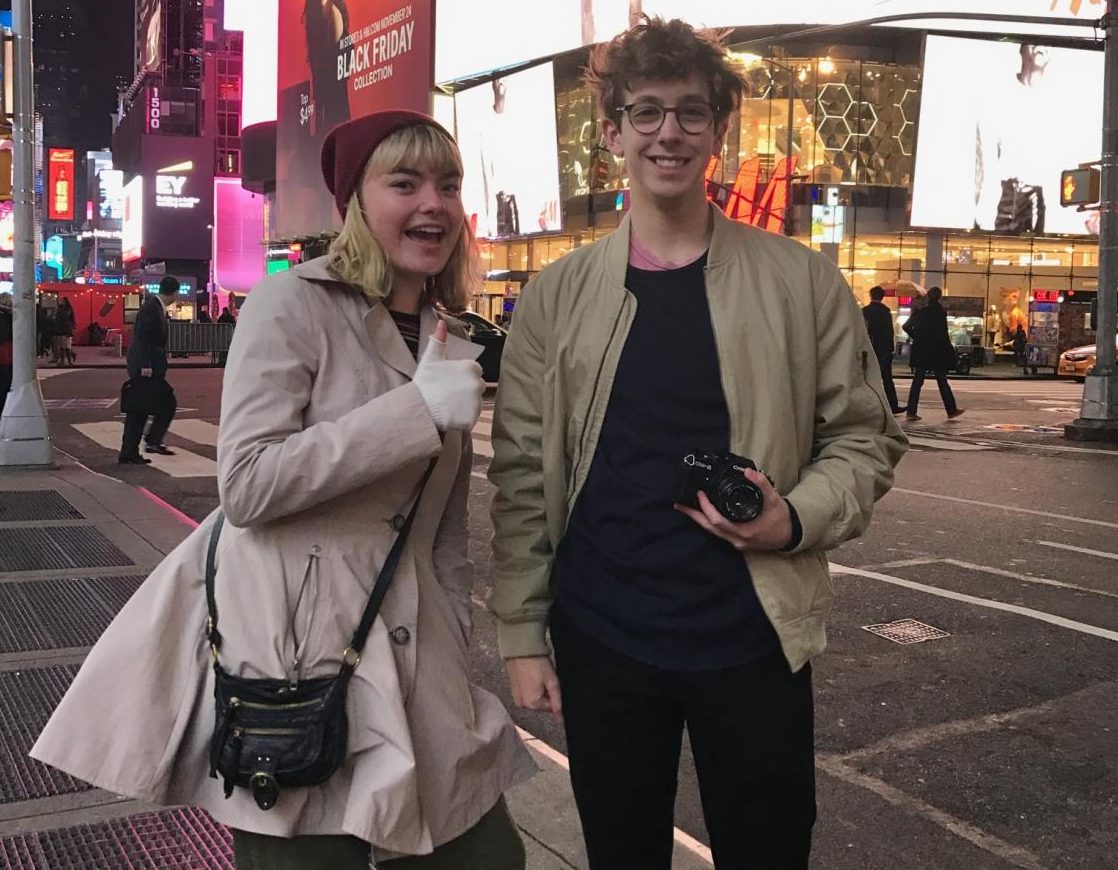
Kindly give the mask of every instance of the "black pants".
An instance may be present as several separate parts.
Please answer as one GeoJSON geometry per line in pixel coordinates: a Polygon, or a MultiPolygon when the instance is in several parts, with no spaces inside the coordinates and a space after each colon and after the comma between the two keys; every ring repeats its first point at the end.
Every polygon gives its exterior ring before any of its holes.
{"type": "Polygon", "coordinates": [[[895,411],[899,408],[896,388],[894,382],[892,369],[893,353],[877,354],[884,391],[891,410],[895,411]]]}
{"type": "MultiPolygon", "coordinates": [[[[934,371],[933,376],[937,382],[941,398],[947,413],[952,414],[957,410],[957,405],[945,371],[934,371]]],[[[924,369],[917,368],[914,372],[907,403],[907,414],[916,414],[918,407],[921,390],[928,372],[924,369]]]]}
{"type": "Polygon", "coordinates": [[[608,648],[581,630],[558,606],[552,612],[551,630],[560,684],[572,784],[582,824],[591,870],[670,870],[673,846],[673,814],[683,730],[687,726],[697,771],[703,811],[716,867],[725,870],[799,870],[808,866],[815,806],[813,711],[810,665],[793,674],[780,653],[740,667],[692,673],[667,671],[638,662],[608,648]]]}
{"type": "Polygon", "coordinates": [[[0,413],[1,415],[6,402],[8,394],[11,388],[13,373],[13,367],[10,365],[0,365],[0,413]]]}
{"type": "Polygon", "coordinates": [[[143,411],[126,413],[120,455],[123,459],[139,455],[139,447],[142,436],[148,445],[161,445],[177,409],[177,401],[171,386],[164,381],[160,383],[161,389],[152,389],[147,409],[143,411]],[[145,437],[144,430],[149,416],[152,420],[145,437]]]}

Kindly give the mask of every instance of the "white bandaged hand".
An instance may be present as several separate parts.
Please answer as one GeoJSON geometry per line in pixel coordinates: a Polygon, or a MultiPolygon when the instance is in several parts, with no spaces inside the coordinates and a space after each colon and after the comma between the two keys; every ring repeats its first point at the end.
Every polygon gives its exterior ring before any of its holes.
{"type": "Polygon", "coordinates": [[[456,429],[471,430],[480,414],[484,385],[481,366],[474,360],[446,360],[447,329],[445,322],[440,321],[431,337],[419,362],[413,381],[420,391],[440,432],[456,429]]]}

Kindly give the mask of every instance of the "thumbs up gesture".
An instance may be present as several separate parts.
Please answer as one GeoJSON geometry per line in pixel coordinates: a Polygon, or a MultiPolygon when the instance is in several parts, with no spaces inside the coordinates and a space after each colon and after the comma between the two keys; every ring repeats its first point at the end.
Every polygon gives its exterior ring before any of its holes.
{"type": "Polygon", "coordinates": [[[421,393],[440,432],[455,429],[470,430],[480,415],[484,385],[481,366],[473,360],[446,360],[447,326],[440,320],[419,361],[413,381],[421,393]]]}

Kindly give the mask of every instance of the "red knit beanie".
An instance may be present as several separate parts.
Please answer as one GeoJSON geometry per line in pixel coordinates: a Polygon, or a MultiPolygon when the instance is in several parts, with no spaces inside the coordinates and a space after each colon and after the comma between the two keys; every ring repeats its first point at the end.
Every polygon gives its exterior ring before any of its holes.
{"type": "Polygon", "coordinates": [[[434,119],[422,113],[406,110],[384,110],[339,124],[328,133],[321,150],[321,164],[326,186],[334,196],[339,213],[344,218],[349,201],[359,185],[366,164],[378,145],[391,134],[406,127],[418,124],[425,124],[446,132],[434,119]]]}

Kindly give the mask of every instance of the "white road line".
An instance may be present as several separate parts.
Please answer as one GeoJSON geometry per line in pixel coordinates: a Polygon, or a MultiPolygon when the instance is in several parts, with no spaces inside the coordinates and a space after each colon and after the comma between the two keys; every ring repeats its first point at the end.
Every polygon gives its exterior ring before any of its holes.
{"type": "Polygon", "coordinates": [[[1114,560],[1118,560],[1118,553],[1097,550],[1053,542],[1039,540],[1035,542],[1039,545],[1078,553],[1100,557],[1114,560]]]}
{"type": "Polygon", "coordinates": [[[476,438],[473,442],[473,451],[475,455],[483,456],[493,458],[494,454],[492,443],[487,440],[476,438]]]}
{"type": "Polygon", "coordinates": [[[480,472],[472,471],[471,476],[482,480],[488,482],[488,478],[486,474],[480,472]]]}
{"type": "Polygon", "coordinates": [[[1027,515],[1038,516],[1113,529],[1118,529],[1118,524],[1104,521],[1077,517],[1061,514],[1015,507],[963,498],[932,493],[893,486],[889,493],[898,493],[988,508],[1027,515]]]}
{"type": "Polygon", "coordinates": [[[75,368],[73,369],[38,369],[36,374],[37,380],[45,380],[56,377],[61,375],[73,373],[80,370],[75,368]]]}
{"type": "MultiPolygon", "coordinates": [[[[522,740],[554,764],[569,772],[569,761],[564,755],[526,730],[518,726],[517,730],[522,740]]],[[[680,845],[688,849],[702,859],[713,865],[713,857],[710,849],[694,838],[677,828],[674,828],[674,839],[680,845]]]]}
{"type": "Polygon", "coordinates": [[[899,560],[867,566],[867,569],[895,570],[899,568],[924,566],[938,564],[950,565],[968,570],[976,571],[1032,584],[1048,586],[1107,597],[1118,598],[1118,593],[1101,590],[1033,575],[1028,575],[990,566],[986,566],[949,558],[916,558],[905,560],[899,560]]]}
{"type": "Polygon", "coordinates": [[[969,570],[973,570],[1023,582],[1065,589],[1108,597],[1118,598],[1118,593],[1106,591],[1042,577],[1022,574],[990,566],[985,566],[954,559],[943,559],[937,561],[969,570]]]}
{"type": "MultiPolygon", "coordinates": [[[[217,465],[215,461],[175,446],[175,456],[163,456],[155,454],[144,454],[153,461],[151,467],[174,477],[216,477],[217,465]]],[[[94,442],[115,452],[119,452],[122,438],[123,424],[118,421],[102,421],[90,423],[73,424],[73,428],[94,442]]]]}
{"type": "Polygon", "coordinates": [[[976,451],[989,450],[994,448],[986,446],[965,442],[950,441],[942,439],[927,438],[916,436],[909,436],[908,440],[912,444],[918,446],[951,451],[976,451]]]}
{"type": "Polygon", "coordinates": [[[170,433],[196,443],[216,447],[218,439],[218,426],[209,422],[195,418],[175,419],[171,426],[170,433]]]}
{"type": "Polygon", "coordinates": [[[829,563],[830,570],[836,574],[857,576],[888,583],[932,595],[1031,618],[1043,622],[1107,640],[1118,642],[1118,632],[1061,617],[1041,611],[961,593],[907,580],[890,575],[829,563]]]}

